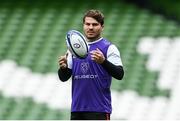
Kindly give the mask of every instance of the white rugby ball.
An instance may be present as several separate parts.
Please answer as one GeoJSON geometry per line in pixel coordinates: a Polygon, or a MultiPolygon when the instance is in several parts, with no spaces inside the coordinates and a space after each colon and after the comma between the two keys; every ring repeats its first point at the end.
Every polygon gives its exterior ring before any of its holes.
{"type": "Polygon", "coordinates": [[[86,57],[88,54],[88,45],[86,39],[83,34],[82,35],[79,31],[75,30],[71,30],[67,32],[66,36],[66,40],[67,46],[69,50],[72,54],[73,55],[79,58],[86,58],[86,57]]]}

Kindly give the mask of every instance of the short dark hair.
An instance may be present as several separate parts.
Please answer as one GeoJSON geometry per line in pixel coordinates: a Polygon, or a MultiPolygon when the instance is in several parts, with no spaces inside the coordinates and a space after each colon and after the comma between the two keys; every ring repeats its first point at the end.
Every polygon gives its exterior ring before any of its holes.
{"type": "Polygon", "coordinates": [[[98,10],[90,9],[92,10],[88,10],[85,14],[83,18],[83,24],[85,21],[86,16],[87,17],[91,17],[95,19],[97,21],[102,25],[104,25],[104,16],[102,12],[98,10]]]}

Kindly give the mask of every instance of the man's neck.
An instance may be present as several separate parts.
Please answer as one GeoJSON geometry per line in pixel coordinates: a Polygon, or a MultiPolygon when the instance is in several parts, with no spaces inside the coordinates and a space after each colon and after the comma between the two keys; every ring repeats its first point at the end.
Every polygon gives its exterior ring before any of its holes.
{"type": "Polygon", "coordinates": [[[88,44],[92,44],[97,42],[101,40],[102,38],[101,36],[100,38],[92,41],[88,41],[88,44]]]}
{"type": "Polygon", "coordinates": [[[90,39],[87,39],[88,42],[93,42],[98,40],[103,37],[99,36],[99,37],[90,39]]]}

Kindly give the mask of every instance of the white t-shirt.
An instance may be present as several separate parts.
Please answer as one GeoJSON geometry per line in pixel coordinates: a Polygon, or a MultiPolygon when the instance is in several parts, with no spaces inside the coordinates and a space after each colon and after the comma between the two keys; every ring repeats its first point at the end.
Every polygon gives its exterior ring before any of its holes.
{"type": "MultiPolygon", "coordinates": [[[[108,61],[117,66],[123,66],[121,59],[120,53],[117,47],[113,44],[111,44],[108,49],[107,52],[107,56],[106,56],[108,61]]],[[[67,60],[69,70],[70,69],[72,69],[72,53],[71,55],[70,51],[68,51],[68,55],[67,60]]],[[[93,42],[87,42],[90,43],[95,43],[101,40],[103,38],[100,38],[100,39],[93,42]]]]}

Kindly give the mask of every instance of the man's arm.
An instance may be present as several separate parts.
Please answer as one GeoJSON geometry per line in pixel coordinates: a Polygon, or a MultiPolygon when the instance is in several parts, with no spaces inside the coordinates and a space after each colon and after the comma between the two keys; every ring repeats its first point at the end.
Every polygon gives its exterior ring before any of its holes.
{"type": "Polygon", "coordinates": [[[101,64],[106,71],[113,77],[119,80],[121,80],[122,79],[124,75],[124,71],[123,66],[117,66],[113,64],[106,59],[105,59],[103,63],[101,64]]]}
{"type": "Polygon", "coordinates": [[[117,79],[122,80],[122,79],[124,75],[124,71],[120,55],[120,51],[118,49],[115,45],[110,45],[107,52],[107,59],[105,59],[105,60],[102,64],[102,65],[107,71],[110,75],[113,75],[111,76],[117,79]]]}
{"type": "Polygon", "coordinates": [[[64,82],[68,80],[71,76],[72,72],[72,69],[66,68],[65,69],[59,68],[58,73],[59,79],[64,82]]]}
{"type": "Polygon", "coordinates": [[[72,73],[72,68],[71,70],[72,63],[71,59],[72,59],[70,54],[67,52],[64,56],[60,56],[59,61],[58,62],[60,67],[58,71],[58,75],[60,80],[64,82],[65,81],[66,81],[71,77],[72,73]]]}
{"type": "Polygon", "coordinates": [[[97,48],[97,49],[90,52],[91,54],[91,59],[96,62],[102,65],[105,70],[113,77],[120,80],[123,78],[124,74],[124,72],[120,56],[120,53],[116,46],[113,45],[109,47],[107,53],[107,59],[106,59],[101,51],[97,48]]]}

